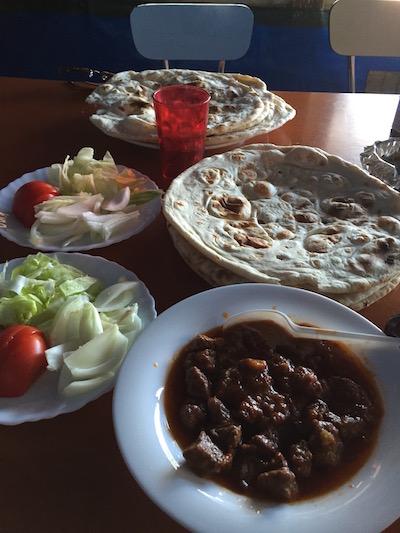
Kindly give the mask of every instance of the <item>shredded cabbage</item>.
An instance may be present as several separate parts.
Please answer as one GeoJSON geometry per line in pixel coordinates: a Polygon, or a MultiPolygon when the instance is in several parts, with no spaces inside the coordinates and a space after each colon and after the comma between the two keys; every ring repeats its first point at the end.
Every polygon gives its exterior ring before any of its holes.
{"type": "Polygon", "coordinates": [[[130,204],[140,205],[162,195],[162,190],[148,190],[147,181],[138,175],[131,169],[125,168],[120,172],[111,154],[107,151],[102,160],[94,160],[94,148],[84,146],[72,160],[68,155],[63,164],[53,164],[48,172],[49,182],[58,188],[62,195],[73,195],[79,193],[100,194],[107,200],[111,199],[123,189],[128,186],[131,192],[130,204]]]}

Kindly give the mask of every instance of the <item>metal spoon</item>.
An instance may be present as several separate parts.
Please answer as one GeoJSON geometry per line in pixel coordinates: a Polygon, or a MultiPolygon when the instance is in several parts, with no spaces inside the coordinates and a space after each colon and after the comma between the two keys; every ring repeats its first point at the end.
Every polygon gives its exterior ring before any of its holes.
{"type": "Polygon", "coordinates": [[[223,328],[224,331],[240,323],[254,321],[272,321],[283,328],[294,337],[301,338],[324,340],[359,342],[371,342],[382,346],[393,347],[400,347],[400,338],[389,337],[384,334],[380,335],[334,330],[304,326],[300,326],[296,324],[285,314],[276,310],[256,310],[237,314],[231,317],[224,323],[223,328]]]}

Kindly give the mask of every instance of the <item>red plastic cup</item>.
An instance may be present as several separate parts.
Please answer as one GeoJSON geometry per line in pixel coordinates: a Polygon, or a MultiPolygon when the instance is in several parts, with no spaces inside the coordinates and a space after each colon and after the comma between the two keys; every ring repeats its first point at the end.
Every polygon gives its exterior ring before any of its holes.
{"type": "Polygon", "coordinates": [[[204,154],[210,95],[204,90],[198,87],[187,85],[165,86],[155,92],[153,96],[160,150],[163,178],[169,182],[179,174],[203,158],[204,154]]]}

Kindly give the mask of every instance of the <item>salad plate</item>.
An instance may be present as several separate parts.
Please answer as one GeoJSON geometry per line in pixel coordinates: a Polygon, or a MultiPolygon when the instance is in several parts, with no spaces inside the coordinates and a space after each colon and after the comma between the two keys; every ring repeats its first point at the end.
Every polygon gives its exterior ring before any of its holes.
{"type": "Polygon", "coordinates": [[[294,321],[327,328],[384,335],[379,329],[356,312],[326,297],[302,289],[273,285],[249,283],[219,287],[195,295],[178,303],[159,315],[141,335],[125,359],[116,383],[113,396],[113,417],[117,441],[126,464],[133,476],[152,500],[179,523],[192,532],[217,531],[221,533],[234,533],[249,530],[255,533],[264,533],[268,531],[306,533],[322,529],[326,533],[336,533],[340,531],[374,533],[381,531],[399,517],[400,504],[398,480],[400,472],[398,408],[400,404],[400,360],[398,347],[380,350],[361,343],[352,345],[353,350],[373,373],[384,403],[384,415],[379,431],[377,443],[370,457],[359,471],[347,483],[328,493],[311,499],[292,503],[278,503],[258,500],[232,492],[227,488],[195,475],[185,464],[182,451],[170,432],[164,409],[164,385],[170,364],[181,348],[198,334],[222,325],[227,318],[242,312],[260,309],[276,309],[290,316],[294,321]]]}
{"type": "MultiPolygon", "coordinates": [[[[49,168],[45,167],[25,174],[0,190],[0,234],[10,241],[18,244],[22,246],[47,251],[82,251],[105,247],[115,243],[123,241],[140,232],[144,229],[158,216],[161,206],[161,199],[157,198],[143,205],[138,208],[140,212],[139,216],[129,227],[129,229],[116,234],[106,240],[93,240],[88,234],[77,242],[68,245],[44,244],[37,246],[31,241],[29,229],[25,227],[17,220],[12,211],[12,205],[15,193],[23,185],[31,181],[48,181],[47,174],[49,168]]],[[[158,190],[157,185],[146,176],[135,170],[135,173],[141,178],[145,178],[148,185],[148,189],[158,190]]]]}
{"type": "MultiPolygon", "coordinates": [[[[92,391],[72,397],[65,397],[57,393],[59,373],[46,370],[23,396],[12,398],[0,398],[0,424],[12,425],[52,418],[58,415],[75,411],[92,401],[98,398],[113,388],[115,379],[107,382],[92,391]]],[[[135,300],[139,305],[138,314],[142,322],[142,331],[156,317],[155,302],[144,283],[140,281],[134,273],[115,263],[100,257],[77,253],[57,253],[49,256],[55,258],[61,263],[70,265],[102,281],[105,288],[117,282],[122,277],[129,281],[138,281],[139,285],[136,290],[135,300]]],[[[8,261],[6,278],[15,267],[23,263],[26,258],[19,258],[8,261]]],[[[4,263],[0,268],[0,273],[4,268],[4,263]]]]}

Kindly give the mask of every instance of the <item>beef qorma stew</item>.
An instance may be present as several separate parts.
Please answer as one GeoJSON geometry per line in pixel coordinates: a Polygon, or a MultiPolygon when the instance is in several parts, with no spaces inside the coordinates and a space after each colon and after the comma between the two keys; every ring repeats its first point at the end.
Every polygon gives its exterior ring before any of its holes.
{"type": "Polygon", "coordinates": [[[219,328],[199,335],[183,348],[174,360],[167,377],[164,400],[167,418],[172,434],[182,449],[187,466],[200,476],[209,478],[236,492],[259,498],[283,501],[295,501],[323,494],[350,480],[366,461],[374,448],[383,412],[383,405],[372,375],[356,356],[339,343],[293,339],[271,322],[241,324],[224,332],[219,328]]]}

